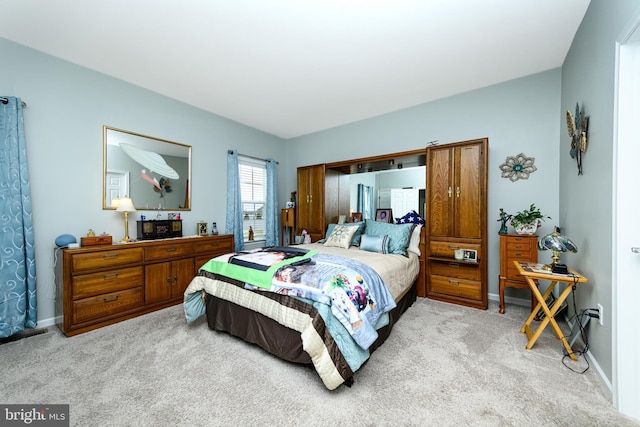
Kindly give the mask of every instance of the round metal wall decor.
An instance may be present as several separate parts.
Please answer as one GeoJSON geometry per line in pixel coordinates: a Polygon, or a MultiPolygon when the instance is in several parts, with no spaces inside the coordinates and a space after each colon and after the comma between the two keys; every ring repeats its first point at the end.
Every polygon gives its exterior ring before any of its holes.
{"type": "Polygon", "coordinates": [[[535,158],[533,157],[527,157],[522,153],[515,156],[508,156],[503,164],[499,166],[499,167],[502,172],[502,178],[507,178],[514,182],[520,179],[528,179],[531,173],[535,172],[538,169],[534,166],[535,158]]]}

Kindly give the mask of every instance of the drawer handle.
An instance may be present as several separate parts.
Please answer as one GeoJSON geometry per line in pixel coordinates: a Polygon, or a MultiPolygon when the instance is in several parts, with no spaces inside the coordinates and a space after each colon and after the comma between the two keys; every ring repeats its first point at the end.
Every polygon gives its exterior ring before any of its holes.
{"type": "Polygon", "coordinates": [[[448,248],[452,250],[455,250],[460,249],[460,246],[456,246],[448,245],[448,248]]]}
{"type": "Polygon", "coordinates": [[[177,248],[175,247],[169,247],[165,248],[165,251],[168,252],[173,252],[177,251],[177,248]]]}
{"type": "Polygon", "coordinates": [[[456,267],[456,268],[460,266],[460,264],[455,262],[449,262],[449,266],[452,267],[456,267]]]}
{"type": "Polygon", "coordinates": [[[102,256],[104,260],[111,259],[117,259],[119,255],[120,254],[106,254],[102,256]]]}
{"type": "Polygon", "coordinates": [[[103,279],[106,280],[117,279],[119,274],[120,273],[106,273],[108,274],[103,274],[103,279]]]}
{"type": "Polygon", "coordinates": [[[457,285],[456,286],[460,284],[460,282],[458,281],[453,280],[449,280],[448,282],[453,285],[457,285]]]}
{"type": "Polygon", "coordinates": [[[521,253],[517,253],[513,255],[516,257],[522,257],[522,254],[521,253]]]}
{"type": "Polygon", "coordinates": [[[112,302],[118,300],[119,295],[114,295],[116,296],[105,297],[103,300],[105,303],[112,302]]]}
{"type": "Polygon", "coordinates": [[[210,246],[212,246],[216,247],[220,245],[220,243],[218,242],[212,242],[211,241],[210,246]]]}
{"type": "Polygon", "coordinates": [[[171,276],[167,276],[167,281],[166,279],[167,285],[167,286],[171,286],[171,281],[172,283],[171,276]]]}

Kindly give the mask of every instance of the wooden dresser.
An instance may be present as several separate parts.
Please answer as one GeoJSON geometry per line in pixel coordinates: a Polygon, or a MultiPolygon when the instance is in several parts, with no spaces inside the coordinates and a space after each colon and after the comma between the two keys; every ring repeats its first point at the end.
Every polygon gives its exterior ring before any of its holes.
{"type": "Polygon", "coordinates": [[[68,336],[72,336],[183,302],[183,293],[199,268],[213,257],[233,251],[233,235],[216,235],[211,236],[180,238],[121,244],[95,246],[61,250],[56,257],[56,315],[60,329],[68,336]]]}
{"type": "MultiPolygon", "coordinates": [[[[520,275],[513,261],[536,263],[538,262],[538,251],[537,247],[538,235],[533,235],[506,234],[500,236],[500,272],[499,279],[500,313],[505,313],[504,298],[504,287],[512,287],[530,290],[530,288],[525,278],[520,275]]],[[[535,300],[532,295],[532,309],[534,308],[535,300]]]]}
{"type": "Polygon", "coordinates": [[[426,222],[427,226],[426,245],[426,292],[428,298],[484,309],[488,307],[487,268],[488,263],[487,242],[487,181],[488,139],[481,139],[426,148],[426,222]],[[456,250],[469,251],[475,255],[467,261],[455,259],[456,250]]]}

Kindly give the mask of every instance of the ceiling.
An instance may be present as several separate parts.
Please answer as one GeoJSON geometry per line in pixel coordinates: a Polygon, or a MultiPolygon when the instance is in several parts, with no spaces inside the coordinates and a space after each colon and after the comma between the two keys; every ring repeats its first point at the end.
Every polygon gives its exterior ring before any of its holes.
{"type": "Polygon", "coordinates": [[[283,138],[291,138],[386,113],[561,66],[590,0],[179,0],[0,0],[0,36],[18,43],[123,80],[283,138]]]}

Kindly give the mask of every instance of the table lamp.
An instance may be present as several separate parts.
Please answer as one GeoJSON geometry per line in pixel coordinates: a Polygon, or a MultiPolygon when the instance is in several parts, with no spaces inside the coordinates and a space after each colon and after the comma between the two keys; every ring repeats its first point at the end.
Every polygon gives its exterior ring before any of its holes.
{"type": "Polygon", "coordinates": [[[555,273],[567,274],[568,272],[567,265],[559,263],[560,259],[560,252],[570,252],[577,253],[577,246],[567,237],[561,234],[559,228],[555,227],[553,232],[542,237],[538,242],[538,250],[550,250],[553,252],[552,259],[552,263],[544,266],[544,270],[549,270],[555,273]]]}
{"type": "Polygon", "coordinates": [[[125,236],[120,241],[121,243],[130,242],[134,239],[129,238],[128,229],[128,216],[129,212],[136,212],[136,210],[131,199],[126,196],[122,198],[117,198],[112,201],[112,206],[116,206],[116,212],[122,212],[124,216],[125,236]]]}

